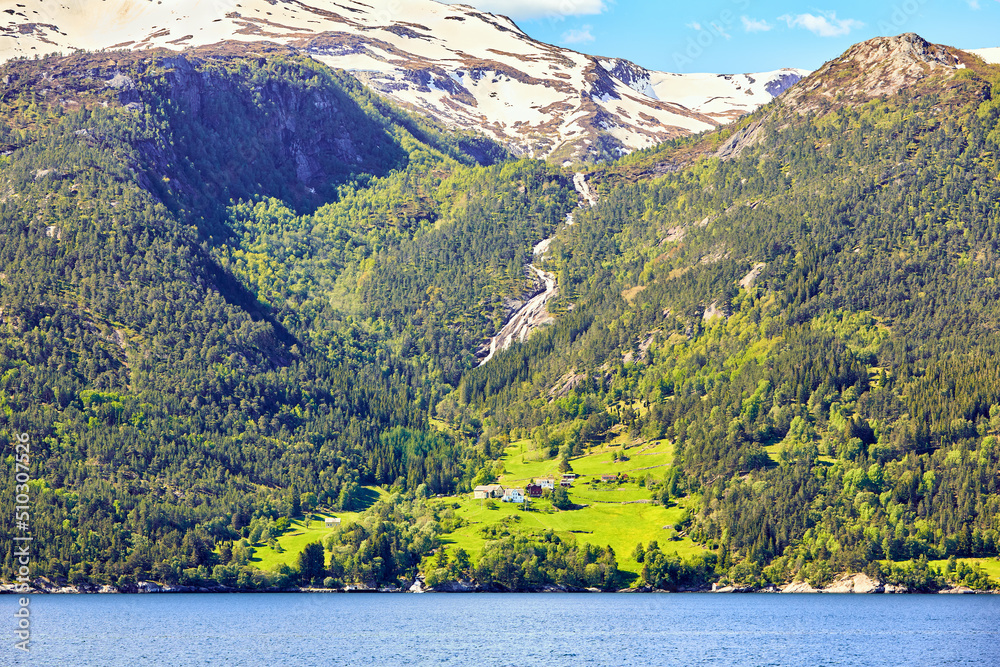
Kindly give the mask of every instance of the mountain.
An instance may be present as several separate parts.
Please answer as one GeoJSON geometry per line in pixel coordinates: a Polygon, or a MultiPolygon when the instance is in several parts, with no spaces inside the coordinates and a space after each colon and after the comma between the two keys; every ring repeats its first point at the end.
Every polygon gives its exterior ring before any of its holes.
{"type": "MultiPolygon", "coordinates": [[[[417,232],[454,219],[437,201],[439,188],[457,191],[477,210],[487,184],[501,183],[510,215],[523,214],[527,230],[535,209],[550,205],[551,193],[539,191],[527,167],[480,170],[461,137],[385,103],[345,74],[276,45],[260,44],[234,52],[212,46],[186,53],[124,52],[9,61],[0,67],[5,86],[0,105],[0,257],[0,367],[4,372],[2,427],[32,434],[31,459],[43,463],[53,505],[35,515],[34,530],[51,535],[61,521],[91,546],[38,554],[39,568],[58,559],[55,575],[75,580],[128,581],[116,541],[137,538],[136,565],[176,581],[171,561],[187,538],[181,569],[211,564],[214,540],[246,526],[264,489],[286,489],[279,495],[298,507],[301,493],[321,491],[315,501],[347,510],[364,503],[367,468],[386,484],[424,467],[420,475],[435,493],[453,489],[467,458],[451,437],[430,433],[420,402],[434,401],[435,383],[424,384],[392,349],[388,337],[353,319],[334,286],[345,266],[373,260],[417,232]],[[126,516],[138,507],[129,496],[142,500],[156,527],[141,528],[126,516]],[[196,527],[213,520],[215,538],[196,527]],[[396,463],[374,452],[388,446],[396,463]]],[[[505,153],[479,137],[470,137],[471,151],[501,159],[505,153]]],[[[450,378],[455,372],[436,359],[423,371],[450,378]]],[[[446,365],[451,339],[443,334],[437,346],[446,365]]]]}
{"type": "Polygon", "coordinates": [[[709,135],[682,151],[654,149],[630,161],[632,171],[625,177],[676,170],[708,155],[726,159],[737,157],[746,148],[762,140],[766,134],[766,125],[776,122],[786,123],[789,110],[802,115],[820,114],[902,93],[915,97],[927,94],[953,97],[948,92],[955,88],[946,84],[959,72],[977,66],[977,58],[985,56],[988,64],[991,50],[967,51],[948,46],[931,44],[913,32],[892,37],[879,37],[854,45],[838,57],[825,63],[816,71],[807,75],[780,97],[777,103],[760,114],[742,119],[717,134],[709,135]]]}
{"type": "MultiPolygon", "coordinates": [[[[500,432],[533,430],[523,458],[536,462],[564,447],[571,465],[589,465],[588,446],[622,457],[637,461],[662,438],[674,447],[678,479],[666,470],[655,488],[687,511],[670,540],[692,539],[707,549],[703,560],[663,557],[665,539],[637,546],[633,555],[648,586],[685,587],[707,562],[729,581],[755,588],[799,579],[820,587],[842,572],[863,571],[911,590],[933,590],[961,579],[994,589],[997,565],[1000,500],[1000,413],[997,245],[1000,162],[1000,70],[962,51],[908,34],[865,41],[833,59],[767,107],[719,131],[635,153],[589,175],[600,204],[575,212],[573,226],[559,229],[541,269],[559,275],[560,306],[572,314],[464,376],[458,394],[491,414],[500,432]],[[600,408],[587,413],[587,404],[607,405],[612,432],[600,408]]],[[[504,460],[515,466],[520,451],[504,460]]]]}
{"type": "Polygon", "coordinates": [[[27,0],[6,11],[6,25],[0,25],[0,59],[79,49],[182,49],[230,40],[245,42],[266,41],[290,46],[330,66],[345,69],[387,98],[456,127],[484,132],[517,153],[557,161],[607,157],[719,126],[770,101],[805,74],[804,70],[787,69],[757,74],[718,75],[654,73],[625,60],[595,57],[538,42],[524,34],[510,19],[461,5],[445,5],[429,0],[412,0],[385,8],[352,0],[340,4],[327,0],[316,0],[311,3],[264,0],[194,0],[154,4],[151,0],[113,0],[60,3],[27,0]]]}
{"type": "Polygon", "coordinates": [[[783,104],[800,111],[809,111],[830,105],[839,106],[848,102],[856,103],[893,95],[905,89],[912,95],[920,94],[922,88],[931,88],[937,93],[940,89],[940,81],[952,78],[957,71],[965,69],[969,60],[967,53],[957,49],[930,43],[912,32],[894,37],[879,37],[851,47],[842,56],[826,63],[798,86],[783,100],[783,104]]]}
{"type": "MultiPolygon", "coordinates": [[[[0,65],[0,442],[4,474],[16,476],[23,433],[30,441],[33,577],[135,590],[139,581],[263,590],[294,585],[410,587],[419,572],[429,584],[460,589],[470,580],[487,589],[694,588],[722,582],[758,589],[802,580],[817,588],[855,571],[898,589],[997,588],[1000,497],[1000,68],[959,50],[902,34],[857,44],[759,110],[711,132],[677,138],[577,173],[548,161],[513,157],[491,142],[408,112],[291,45],[226,41],[178,51],[149,49],[10,60],[0,65]],[[523,509],[473,496],[474,488],[495,483],[514,489],[571,471],[580,477],[523,509]],[[476,353],[524,303],[538,329],[483,362],[476,353]],[[316,519],[319,512],[344,519],[338,529],[316,519]]],[[[0,485],[0,503],[15,504],[15,484],[0,485]]],[[[0,578],[16,581],[15,561],[0,562],[0,578]]],[[[0,532],[0,550],[13,554],[13,531],[0,532]]]]}

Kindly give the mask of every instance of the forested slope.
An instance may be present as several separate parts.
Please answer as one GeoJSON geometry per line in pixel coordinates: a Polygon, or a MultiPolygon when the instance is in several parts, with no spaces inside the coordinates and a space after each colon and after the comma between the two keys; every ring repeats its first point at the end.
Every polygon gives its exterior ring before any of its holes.
{"type": "MultiPolygon", "coordinates": [[[[616,461],[632,447],[667,441],[674,461],[644,475],[635,493],[683,513],[672,531],[699,554],[682,562],[656,532],[632,554],[649,586],[671,587],[727,578],[738,583],[827,582],[835,573],[863,571],[921,590],[943,582],[928,560],[996,556],[1000,540],[1000,361],[998,243],[1000,72],[967,55],[905,38],[899,67],[871,83],[854,50],[731,128],[663,145],[589,171],[600,203],[579,209],[570,172],[538,161],[512,160],[485,139],[453,135],[374,98],[351,78],[278,48],[208,48],[185,54],[93,54],[7,64],[0,108],[0,258],[0,375],[5,480],[12,479],[11,432],[32,435],[37,574],[100,583],[218,581],[250,588],[289,584],[298,576],[292,568],[261,574],[250,559],[306,511],[366,509],[375,485],[387,492],[355,525],[330,534],[320,567],[314,549],[299,562],[300,582],[391,584],[409,581],[418,570],[510,586],[552,584],[614,588],[620,585],[615,550],[522,529],[513,520],[481,528],[488,542],[478,561],[450,561],[440,545],[463,525],[450,496],[502,475],[509,442],[521,442],[521,459],[570,462],[612,442],[616,461]],[[474,353],[510,314],[512,302],[535,288],[524,267],[531,260],[557,276],[560,295],[548,305],[557,321],[480,367],[474,353]],[[934,60],[925,67],[906,65],[914,44],[934,60]],[[554,234],[549,253],[532,259],[533,244],[554,234]]],[[[949,580],[991,586],[981,571],[951,567],[949,580]]],[[[552,512],[580,510],[566,494],[552,499],[552,512]]],[[[13,485],[3,482],[0,502],[12,501],[13,485]]],[[[9,549],[1,576],[12,578],[9,549]]]]}
{"type": "Polygon", "coordinates": [[[560,232],[550,267],[577,308],[544,334],[464,377],[459,395],[488,410],[503,428],[532,429],[541,448],[569,445],[574,452],[600,438],[604,411],[638,438],[666,437],[676,443],[683,484],[698,502],[691,533],[715,552],[717,572],[744,583],[782,582],[797,577],[823,583],[839,571],[892,570],[891,561],[915,560],[898,577],[917,587],[931,585],[925,559],[997,555],[1000,478],[1000,375],[997,272],[998,72],[970,59],[967,68],[925,78],[893,95],[808,105],[783,99],[740,123],[760,133],[731,160],[711,156],[711,149],[741,131],[689,140],[635,155],[594,175],[604,186],[598,208],[577,214],[578,225],[560,232]],[[549,393],[568,371],[580,376],[576,416],[549,393]],[[637,168],[649,173],[680,160],[692,166],[657,178],[631,179],[637,168]]]}
{"type": "MultiPolygon", "coordinates": [[[[438,218],[435,189],[448,174],[503,155],[487,141],[444,134],[431,123],[391,109],[344,75],[278,49],[236,54],[220,47],[185,55],[87,55],[8,63],[3,101],[2,306],[2,402],[5,433],[30,433],[37,470],[32,486],[39,572],[74,580],[129,581],[137,577],[208,578],[218,545],[240,538],[255,516],[297,515],[301,501],[348,509],[359,501],[359,483],[382,483],[452,492],[465,476],[469,451],[450,436],[426,431],[433,389],[393,348],[392,336],[333,310],[328,293],[344,265],[386,252],[438,218]],[[412,209],[410,183],[431,193],[428,216],[412,209]],[[367,196],[357,180],[379,179],[381,195],[367,196]],[[337,201],[316,212],[317,203],[337,201]]],[[[12,502],[14,486],[3,483],[4,498],[12,502]]],[[[13,572],[8,548],[4,576],[13,572]]]]}

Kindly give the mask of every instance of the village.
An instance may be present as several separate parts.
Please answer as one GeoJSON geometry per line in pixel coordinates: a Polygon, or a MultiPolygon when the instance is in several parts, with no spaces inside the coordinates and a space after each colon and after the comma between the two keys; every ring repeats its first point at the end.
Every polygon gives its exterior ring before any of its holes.
{"type": "MultiPolygon", "coordinates": [[[[552,493],[556,487],[556,478],[552,476],[546,476],[531,480],[524,488],[506,487],[498,483],[476,486],[473,492],[474,499],[497,499],[507,503],[523,504],[531,499],[542,498],[546,492],[552,493]]],[[[571,488],[576,481],[581,481],[583,476],[575,473],[566,473],[561,476],[559,483],[560,488],[571,488]]],[[[615,484],[628,481],[628,475],[623,473],[602,474],[599,482],[615,484]]],[[[592,482],[597,482],[595,478],[592,482]]]]}

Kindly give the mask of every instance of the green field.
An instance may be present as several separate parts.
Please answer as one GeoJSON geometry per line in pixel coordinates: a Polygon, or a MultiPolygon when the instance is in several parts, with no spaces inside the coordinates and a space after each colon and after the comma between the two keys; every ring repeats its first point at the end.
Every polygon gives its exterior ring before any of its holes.
{"type": "MultiPolygon", "coordinates": [[[[451,549],[464,548],[475,561],[487,541],[480,533],[482,527],[498,523],[511,516],[521,517],[515,529],[528,532],[554,531],[560,537],[614,548],[621,571],[639,575],[642,566],[631,558],[632,551],[638,542],[658,541],[662,550],[675,552],[683,557],[702,553],[703,549],[687,538],[678,538],[673,527],[685,515],[684,499],[668,508],[651,503],[651,491],[633,482],[620,484],[588,483],[604,474],[627,473],[633,480],[643,476],[660,478],[673,459],[673,445],[666,441],[656,441],[623,450],[622,446],[606,446],[570,460],[573,471],[582,477],[569,490],[569,498],[578,508],[564,511],[555,510],[547,499],[531,501],[529,511],[524,511],[517,505],[495,501],[496,509],[488,509],[485,502],[473,499],[470,495],[443,500],[444,505],[458,505],[455,514],[466,521],[466,525],[445,536],[444,542],[451,549]],[[630,460],[614,461],[612,454],[624,451],[630,460]]],[[[552,475],[559,479],[558,460],[534,458],[538,453],[527,451],[528,441],[511,443],[506,452],[505,471],[499,481],[501,485],[523,487],[530,479],[552,475]]]]}
{"type": "MultiPolygon", "coordinates": [[[[960,558],[956,561],[966,563],[970,565],[978,565],[985,571],[990,578],[999,583],[1000,583],[1000,559],[996,558],[960,558]]],[[[947,565],[948,560],[934,560],[929,562],[930,565],[943,571],[947,565]]]]}
{"type": "MultiPolygon", "coordinates": [[[[685,515],[684,499],[668,508],[651,503],[652,492],[636,483],[589,483],[604,474],[624,473],[634,480],[644,476],[658,480],[673,460],[673,445],[664,440],[624,448],[620,445],[608,445],[571,459],[572,470],[582,476],[569,491],[569,498],[578,508],[565,511],[556,510],[548,499],[531,501],[529,512],[517,505],[495,501],[495,510],[468,494],[438,500],[443,509],[452,508],[468,524],[442,537],[450,552],[460,547],[467,551],[474,562],[486,544],[486,538],[480,534],[481,527],[498,523],[510,516],[520,517],[515,530],[536,533],[551,530],[563,538],[614,548],[621,571],[638,576],[642,567],[630,557],[637,543],[659,542],[662,550],[675,552],[683,557],[702,553],[703,549],[687,538],[678,538],[673,527],[685,515]],[[624,453],[629,460],[613,460],[613,453],[624,453]]],[[[302,549],[309,543],[322,540],[336,529],[327,529],[322,519],[326,516],[339,516],[344,526],[360,517],[359,512],[342,512],[334,514],[316,514],[308,523],[303,519],[293,521],[290,529],[278,538],[281,553],[265,545],[256,545],[251,563],[264,570],[271,570],[283,563],[294,566],[302,549]]],[[[532,459],[538,453],[528,451],[529,441],[518,441],[508,447],[505,459],[505,472],[499,481],[502,485],[522,487],[533,478],[549,475],[560,477],[557,459],[532,459]]],[[[384,491],[367,486],[369,506],[384,491]]]]}
{"type": "MultiPolygon", "coordinates": [[[[308,521],[304,518],[293,520],[289,529],[276,539],[282,551],[277,551],[265,544],[254,544],[254,555],[249,562],[261,570],[270,571],[282,563],[292,566],[296,565],[298,555],[306,545],[316,541],[320,541],[337,529],[325,527],[325,517],[341,517],[341,528],[355,521],[361,516],[362,512],[330,512],[318,511],[311,514],[308,521]]],[[[363,487],[360,500],[364,508],[370,507],[385,491],[376,487],[363,487]]]]}
{"type": "MultiPolygon", "coordinates": [[[[632,477],[645,475],[662,479],[664,469],[673,463],[673,444],[664,440],[624,449],[620,446],[607,446],[593,449],[591,453],[572,458],[570,462],[573,472],[586,478],[599,477],[603,474],[625,473],[632,477]],[[624,453],[630,460],[613,462],[613,453],[624,453]]],[[[529,442],[519,440],[508,447],[505,458],[505,473],[500,480],[500,484],[522,486],[532,479],[552,475],[558,479],[562,475],[558,470],[559,459],[543,459],[540,452],[528,450],[529,442]]]]}
{"type": "Polygon", "coordinates": [[[279,552],[266,545],[254,544],[254,555],[249,562],[261,570],[270,571],[282,563],[295,566],[299,554],[305,546],[313,542],[321,541],[338,528],[326,528],[324,520],[327,516],[335,516],[342,519],[341,526],[345,526],[356,520],[362,514],[358,512],[339,512],[335,513],[316,513],[312,516],[319,517],[309,521],[302,519],[292,521],[290,529],[276,539],[283,551],[279,552]]]}
{"type": "MultiPolygon", "coordinates": [[[[466,550],[475,561],[487,541],[479,532],[483,526],[501,522],[505,517],[513,515],[521,518],[516,529],[531,532],[553,531],[564,539],[572,539],[601,546],[611,546],[615,551],[621,571],[638,574],[642,567],[630,557],[636,543],[657,540],[664,551],[674,551],[683,556],[702,553],[703,549],[687,538],[671,541],[676,532],[672,529],[686,511],[680,506],[665,507],[651,504],[591,504],[581,509],[562,511],[554,510],[548,501],[536,501],[531,504],[536,510],[522,511],[517,505],[497,502],[497,509],[487,509],[482,501],[467,496],[461,499],[449,499],[445,502],[460,504],[454,513],[466,520],[468,524],[446,536],[443,541],[451,551],[460,547],[466,550]]],[[[580,502],[571,490],[570,499],[580,502]]]]}
{"type": "Polygon", "coordinates": [[[612,484],[598,483],[594,485],[577,483],[571,490],[571,498],[578,504],[622,503],[627,502],[652,501],[652,494],[645,488],[632,483],[624,484],[612,484]]]}

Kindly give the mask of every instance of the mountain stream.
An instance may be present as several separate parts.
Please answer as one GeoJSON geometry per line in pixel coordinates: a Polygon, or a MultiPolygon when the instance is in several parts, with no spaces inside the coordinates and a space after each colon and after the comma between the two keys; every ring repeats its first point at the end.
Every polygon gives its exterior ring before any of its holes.
{"type": "MultiPolygon", "coordinates": [[[[533,330],[555,320],[547,310],[547,304],[558,292],[555,275],[539,268],[532,262],[526,267],[543,286],[543,290],[532,297],[511,315],[499,332],[480,348],[480,353],[487,353],[479,365],[484,365],[490,361],[497,352],[508,349],[515,341],[524,342],[533,330]]],[[[574,186],[580,197],[579,207],[596,206],[597,200],[583,173],[576,173],[573,180],[574,186]]],[[[552,236],[541,241],[533,247],[533,256],[540,260],[556,237],[552,236]]],[[[574,224],[573,213],[568,213],[566,225],[574,224]]]]}

